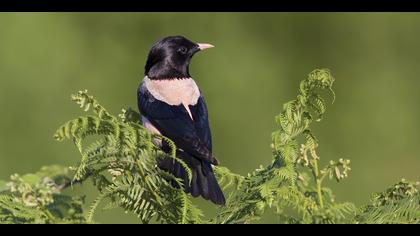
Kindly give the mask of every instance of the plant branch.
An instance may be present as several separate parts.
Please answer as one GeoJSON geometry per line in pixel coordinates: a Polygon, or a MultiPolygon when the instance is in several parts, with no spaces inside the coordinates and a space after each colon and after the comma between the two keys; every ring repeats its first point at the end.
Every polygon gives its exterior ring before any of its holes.
{"type": "Polygon", "coordinates": [[[314,158],[313,161],[313,172],[316,183],[316,189],[320,206],[320,208],[324,208],[322,192],[321,184],[322,182],[320,177],[319,174],[318,162],[316,158],[314,158]]]}

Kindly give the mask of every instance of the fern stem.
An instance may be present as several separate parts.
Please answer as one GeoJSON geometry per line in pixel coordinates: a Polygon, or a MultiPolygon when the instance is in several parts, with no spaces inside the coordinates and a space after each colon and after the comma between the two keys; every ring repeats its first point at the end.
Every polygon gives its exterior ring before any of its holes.
{"type": "Polygon", "coordinates": [[[182,196],[183,205],[182,208],[182,213],[180,223],[182,224],[186,224],[187,222],[187,220],[188,206],[189,208],[188,203],[188,197],[183,191],[182,196]]]}
{"type": "Polygon", "coordinates": [[[50,221],[51,225],[53,223],[55,223],[55,218],[47,208],[44,208],[45,215],[47,216],[50,221]]]}
{"type": "Polygon", "coordinates": [[[318,163],[316,158],[314,158],[313,161],[313,171],[316,183],[316,189],[318,197],[320,208],[322,208],[324,207],[322,194],[321,189],[321,185],[322,181],[319,176],[319,172],[318,163]]]}
{"type": "Polygon", "coordinates": [[[94,201],[90,207],[90,208],[86,217],[86,221],[89,223],[93,223],[93,217],[95,212],[97,208],[101,202],[107,195],[108,194],[102,193],[94,200],[94,201]]]}

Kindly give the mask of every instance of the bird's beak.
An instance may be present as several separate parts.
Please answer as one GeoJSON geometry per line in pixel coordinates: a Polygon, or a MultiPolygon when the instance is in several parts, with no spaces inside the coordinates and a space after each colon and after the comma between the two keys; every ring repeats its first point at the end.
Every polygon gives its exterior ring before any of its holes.
{"type": "Polygon", "coordinates": [[[204,43],[198,43],[198,47],[201,51],[209,48],[213,48],[214,46],[210,44],[204,43]]]}

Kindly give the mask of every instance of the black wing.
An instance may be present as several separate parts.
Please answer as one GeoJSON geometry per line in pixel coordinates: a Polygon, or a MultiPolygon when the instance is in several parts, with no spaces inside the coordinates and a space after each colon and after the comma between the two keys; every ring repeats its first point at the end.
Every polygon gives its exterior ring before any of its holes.
{"type": "Polygon", "coordinates": [[[211,131],[209,126],[208,113],[207,108],[204,97],[201,94],[196,105],[193,106],[189,106],[194,121],[194,125],[199,137],[209,150],[212,152],[212,146],[211,131]]]}
{"type": "Polygon", "coordinates": [[[140,112],[165,136],[173,140],[178,148],[202,160],[209,162],[213,164],[217,164],[217,162],[212,155],[211,150],[211,136],[208,124],[207,111],[204,100],[201,96],[196,105],[190,107],[194,122],[190,117],[183,105],[170,105],[155,98],[152,95],[146,88],[141,86],[137,92],[138,105],[140,112]]]}

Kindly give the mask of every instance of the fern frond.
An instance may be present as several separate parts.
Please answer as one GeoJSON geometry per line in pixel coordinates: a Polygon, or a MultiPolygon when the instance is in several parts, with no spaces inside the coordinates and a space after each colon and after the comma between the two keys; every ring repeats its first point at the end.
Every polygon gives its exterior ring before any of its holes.
{"type": "Polygon", "coordinates": [[[374,194],[371,200],[371,204],[361,207],[361,213],[355,217],[355,223],[380,224],[390,224],[411,223],[420,224],[420,195],[417,187],[419,183],[410,182],[403,179],[402,180],[380,193],[374,194]]]}
{"type": "Polygon", "coordinates": [[[216,166],[213,170],[220,186],[222,186],[222,189],[227,189],[232,186],[236,187],[235,188],[235,189],[239,189],[244,180],[244,177],[240,175],[236,174],[232,172],[227,168],[226,167],[216,166]]]}
{"type": "Polygon", "coordinates": [[[89,208],[89,211],[87,212],[86,221],[89,223],[93,223],[93,217],[95,212],[97,208],[101,202],[107,195],[106,193],[102,193],[97,196],[97,197],[89,208]]]}
{"type": "Polygon", "coordinates": [[[356,223],[373,224],[420,224],[420,211],[419,198],[411,198],[403,199],[394,204],[387,204],[387,205],[372,207],[374,206],[367,207],[364,212],[356,217],[356,223]]]}

